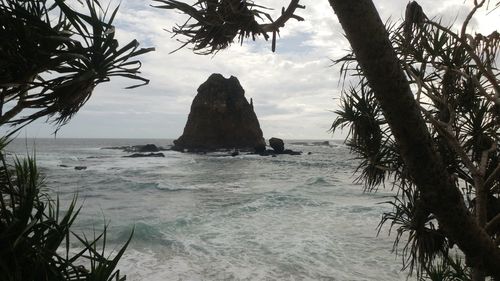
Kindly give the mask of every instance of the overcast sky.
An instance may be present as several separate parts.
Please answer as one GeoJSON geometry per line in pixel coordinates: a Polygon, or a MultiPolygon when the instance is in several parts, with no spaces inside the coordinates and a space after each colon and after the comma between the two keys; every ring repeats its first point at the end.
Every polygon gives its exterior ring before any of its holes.
{"type": "MultiPolygon", "coordinates": [[[[254,106],[265,138],[276,137],[291,139],[323,139],[342,138],[342,134],[331,135],[329,128],[336,115],[331,112],[337,109],[341,88],[339,84],[339,68],[331,66],[331,60],[343,56],[349,48],[336,17],[327,0],[301,0],[307,9],[297,13],[305,18],[305,22],[290,22],[282,32],[277,44],[277,51],[272,54],[270,43],[260,40],[256,42],[248,41],[241,46],[236,44],[214,56],[199,56],[186,48],[172,54],[168,53],[181,45],[163,29],[170,30],[175,23],[181,23],[185,17],[175,12],[151,8],[151,1],[122,0],[120,11],[115,22],[117,35],[122,45],[136,38],[143,47],[157,47],[155,52],[142,56],[142,75],[152,81],[147,86],[131,90],[122,89],[134,82],[117,79],[97,87],[92,97],[72,121],[58,132],[58,137],[103,138],[176,138],[181,135],[197,88],[213,73],[220,73],[226,77],[236,76],[245,90],[247,99],[253,98],[254,106]]],[[[468,9],[463,0],[420,0],[419,3],[429,17],[441,16],[447,24],[455,20],[460,23],[468,9]]],[[[391,0],[373,0],[384,21],[388,19],[401,20],[407,1],[391,0]]],[[[486,15],[482,13],[470,26],[486,35],[500,26],[499,12],[486,15]]],[[[55,127],[38,123],[28,127],[20,133],[20,137],[51,137],[55,127]]],[[[254,2],[280,10],[282,6],[287,5],[288,0],[257,0],[254,2]]]]}

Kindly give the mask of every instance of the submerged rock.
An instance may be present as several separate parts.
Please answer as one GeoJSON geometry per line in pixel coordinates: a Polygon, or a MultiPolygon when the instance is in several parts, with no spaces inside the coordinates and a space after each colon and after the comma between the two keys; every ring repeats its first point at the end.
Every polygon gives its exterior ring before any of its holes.
{"type": "Polygon", "coordinates": [[[131,155],[124,156],[122,157],[131,158],[150,157],[164,157],[166,156],[162,153],[135,153],[131,155]]]}
{"type": "Polygon", "coordinates": [[[128,146],[108,147],[104,147],[100,149],[106,149],[121,150],[125,152],[130,152],[128,153],[137,152],[141,153],[148,152],[156,152],[164,150],[168,150],[168,149],[158,146],[154,144],[148,144],[144,145],[138,145],[128,146]]]}
{"type": "Polygon", "coordinates": [[[192,103],[190,112],[182,136],[175,140],[172,149],[180,151],[213,151],[223,149],[233,149],[257,151],[261,151],[265,150],[265,141],[256,115],[253,108],[253,103],[249,103],[244,95],[244,90],[236,77],[232,76],[227,79],[220,74],[212,74],[205,83],[199,86],[197,94],[192,103]]]}
{"type": "Polygon", "coordinates": [[[329,141],[321,141],[319,142],[312,142],[312,145],[317,146],[328,146],[330,145],[329,141]]]}
{"type": "Polygon", "coordinates": [[[142,145],[134,146],[135,150],[135,151],[143,153],[144,152],[157,152],[161,149],[154,144],[145,144],[147,145],[142,145]]]}

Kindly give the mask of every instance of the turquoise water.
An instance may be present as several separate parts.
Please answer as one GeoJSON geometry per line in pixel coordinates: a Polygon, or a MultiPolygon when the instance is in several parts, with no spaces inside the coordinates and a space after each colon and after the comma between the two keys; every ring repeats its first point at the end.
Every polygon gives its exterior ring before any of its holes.
{"type": "Polygon", "coordinates": [[[35,143],[37,161],[45,179],[47,189],[58,194],[67,203],[76,191],[84,207],[77,223],[76,233],[89,232],[109,222],[110,243],[117,245],[124,242],[135,225],[133,241],[120,265],[129,280],[402,280],[407,276],[400,272],[401,264],[391,251],[393,241],[384,230],[377,238],[377,227],[382,213],[389,207],[378,203],[389,200],[389,191],[372,194],[362,193],[362,186],[353,183],[356,164],[348,150],[339,142],[330,142],[331,146],[287,145],[291,149],[306,152],[300,156],[280,155],[276,157],[265,157],[250,155],[231,157],[221,153],[201,155],[165,151],[166,158],[122,158],[127,154],[118,150],[100,149],[104,147],[153,143],[167,147],[171,140],[77,139],[40,139],[36,140],[15,140],[7,150],[22,155],[31,152],[35,143]],[[75,170],[73,166],[87,166],[86,170],[75,170]]]}

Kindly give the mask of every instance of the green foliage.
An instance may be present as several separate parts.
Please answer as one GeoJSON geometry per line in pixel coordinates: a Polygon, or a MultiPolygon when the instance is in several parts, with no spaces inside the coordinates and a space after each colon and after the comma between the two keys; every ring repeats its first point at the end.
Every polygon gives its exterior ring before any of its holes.
{"type": "Polygon", "coordinates": [[[0,262],[0,275],[5,281],[54,280],[100,280],[125,280],[116,269],[116,264],[123,254],[129,243],[131,236],[113,258],[106,256],[106,227],[100,235],[94,234],[93,240],[89,240],[74,233],[70,229],[80,211],[76,206],[76,196],[70,203],[67,210],[62,211],[58,197],[54,202],[47,194],[41,192],[43,181],[38,170],[34,159],[30,157],[23,159],[16,158],[12,166],[7,165],[3,152],[5,142],[3,139],[0,143],[0,210],[0,262]],[[70,237],[76,237],[81,243],[81,249],[75,254],[70,253],[70,237]]]}
{"type": "Polygon", "coordinates": [[[174,36],[178,35],[182,36],[182,44],[177,50],[191,44],[193,45],[193,52],[205,55],[215,53],[228,47],[237,39],[241,45],[245,39],[250,37],[253,41],[259,36],[263,36],[266,41],[271,37],[267,34],[272,32],[272,50],[275,51],[276,47],[276,38],[279,31],[291,17],[292,18],[302,22],[303,18],[294,14],[297,8],[303,9],[306,7],[299,4],[299,0],[291,0],[289,5],[286,9],[282,7],[282,15],[278,18],[274,20],[267,12],[268,8],[256,4],[252,1],[228,0],[203,0],[197,1],[193,4],[188,4],[183,1],[169,0],[152,0],[158,4],[152,7],[163,9],[172,10],[177,10],[184,14],[188,15],[189,19],[183,24],[177,25],[171,30],[174,36]],[[271,23],[264,24],[259,22],[265,19],[269,20],[271,23]]]}
{"type": "Polygon", "coordinates": [[[2,40],[0,47],[0,124],[25,125],[41,117],[51,118],[59,126],[64,125],[89,99],[95,87],[100,83],[109,81],[111,76],[119,76],[139,81],[142,83],[127,88],[132,88],[147,84],[148,80],[138,75],[141,64],[138,60],[131,60],[137,56],[150,52],[154,48],[138,49],[139,44],[135,39],[121,48],[115,37],[115,28],[112,24],[119,7],[109,12],[109,7],[104,9],[98,0],[84,0],[88,14],[81,13],[72,8],[63,0],[38,0],[34,1],[0,0],[0,36],[2,40]],[[25,116],[17,116],[26,109],[30,109],[29,114],[25,116]]]}
{"type": "MultiPolygon", "coordinates": [[[[133,88],[147,84],[148,80],[139,76],[141,64],[135,57],[150,52],[153,48],[139,49],[139,44],[135,39],[121,48],[115,37],[114,20],[119,7],[111,11],[101,6],[98,0],[79,1],[87,10],[87,15],[70,7],[65,0],[0,0],[0,108],[0,126],[10,124],[16,128],[12,133],[39,118],[45,117],[60,126],[68,122],[89,99],[95,87],[100,83],[109,81],[110,77],[119,76],[142,82],[127,88],[133,88]],[[25,116],[18,115],[27,112],[25,116]]],[[[106,252],[106,226],[101,234],[96,234],[90,239],[72,232],[71,228],[80,211],[76,206],[76,196],[70,203],[67,210],[62,211],[58,197],[54,202],[49,195],[42,192],[43,182],[33,158],[17,159],[9,166],[4,155],[4,149],[7,144],[6,139],[0,139],[0,278],[7,281],[46,280],[93,280],[97,281],[126,280],[115,267],[130,242],[131,236],[112,258],[106,252]],[[69,243],[76,238],[81,246],[77,253],[69,253],[78,250],[69,243]]]]}
{"type": "Polygon", "coordinates": [[[471,281],[472,279],[470,278],[471,272],[468,271],[463,263],[462,259],[458,258],[459,257],[453,258],[446,257],[434,264],[429,265],[426,271],[418,280],[445,281],[471,281]]]}
{"type": "Polygon", "coordinates": [[[257,5],[244,1],[199,1],[192,6],[182,2],[173,0],[153,0],[159,4],[153,7],[165,9],[177,9],[187,14],[194,19],[193,23],[186,22],[185,24],[174,28],[173,32],[188,37],[188,41],[184,43],[182,47],[190,43],[194,44],[194,51],[203,54],[209,54],[228,47],[237,36],[240,43],[251,35],[254,38],[261,34],[267,39],[268,37],[262,30],[255,19],[266,15],[263,11],[259,10],[257,5]]]}
{"type": "MultiPolygon", "coordinates": [[[[393,25],[388,27],[393,47],[407,76],[432,138],[433,144],[443,161],[457,188],[461,190],[466,204],[483,228],[499,214],[498,201],[500,195],[500,73],[495,65],[500,45],[500,37],[497,31],[487,36],[478,34],[474,37],[465,33],[468,22],[464,22],[463,32],[458,34],[443,26],[439,22],[427,19],[417,4],[413,2],[408,5],[406,21],[400,25],[393,25]]],[[[383,215],[381,225],[388,222],[397,232],[394,248],[398,250],[398,244],[406,238],[402,251],[397,251],[403,258],[404,268],[433,280],[467,280],[444,276],[447,270],[462,271],[464,276],[470,274],[461,263],[451,262],[448,249],[454,245],[445,232],[440,229],[436,219],[426,208],[426,204],[420,197],[418,189],[408,172],[387,122],[371,89],[353,55],[349,54],[335,62],[343,64],[341,70],[345,78],[348,72],[359,78],[359,83],[343,92],[340,109],[335,112],[338,116],[332,126],[332,130],[349,127],[347,144],[361,159],[358,169],[361,173],[358,179],[364,182],[367,190],[373,190],[389,181],[398,190],[398,194],[390,204],[394,210],[383,215]]],[[[490,231],[491,238],[495,240],[500,235],[499,231],[490,231]]]]}

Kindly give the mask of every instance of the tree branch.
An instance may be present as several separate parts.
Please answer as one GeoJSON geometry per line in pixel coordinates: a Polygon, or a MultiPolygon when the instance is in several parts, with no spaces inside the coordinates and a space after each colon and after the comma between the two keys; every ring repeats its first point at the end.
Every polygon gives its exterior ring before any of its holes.
{"type": "Polygon", "coordinates": [[[266,41],[269,39],[268,33],[272,33],[272,50],[275,51],[276,41],[276,36],[281,28],[291,19],[295,19],[303,22],[303,18],[295,14],[296,9],[303,9],[306,7],[299,4],[299,0],[291,0],[287,8],[283,7],[281,15],[274,21],[268,13],[260,9],[268,9],[254,4],[250,1],[228,0],[205,0],[197,1],[194,5],[189,5],[180,1],[172,0],[153,0],[162,4],[152,6],[156,8],[177,10],[189,16],[194,22],[175,26],[172,31],[176,35],[181,35],[185,37],[187,41],[180,41],[184,43],[179,49],[188,44],[193,44],[195,52],[201,54],[211,54],[223,49],[232,44],[237,36],[239,43],[243,43],[244,39],[250,37],[254,40],[257,36],[262,35],[266,41]],[[271,23],[258,23],[256,19],[262,19],[264,18],[270,19],[271,23]]]}
{"type": "Polygon", "coordinates": [[[462,38],[457,35],[449,30],[449,29],[444,27],[437,23],[430,21],[425,22],[445,32],[458,41],[463,44],[465,49],[474,61],[476,64],[479,70],[487,79],[491,84],[495,92],[495,97],[498,98],[500,97],[500,86],[497,82],[495,75],[491,71],[490,69],[486,69],[480,58],[479,58],[470,45],[466,42],[466,38],[462,38]]]}
{"type": "Polygon", "coordinates": [[[493,232],[498,232],[496,231],[500,226],[500,214],[498,214],[486,224],[485,229],[489,234],[496,234],[493,232]]]}
{"type": "Polygon", "coordinates": [[[304,9],[305,9],[305,6],[299,4],[299,0],[291,0],[290,4],[289,5],[285,10],[284,6],[282,9],[282,15],[277,19],[273,22],[269,24],[264,24],[260,25],[262,29],[263,32],[278,32],[280,28],[284,27],[287,21],[293,18],[299,21],[303,21],[305,19],[301,17],[294,14],[297,8],[304,9]]]}
{"type": "Polygon", "coordinates": [[[483,6],[485,2],[485,0],[483,0],[479,3],[476,2],[478,1],[474,1],[474,7],[469,13],[463,23],[461,31],[461,37],[464,38],[466,34],[466,29],[470,21],[479,8],[483,6]]]}

